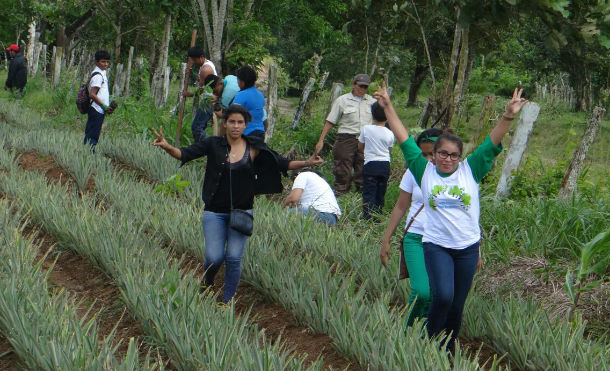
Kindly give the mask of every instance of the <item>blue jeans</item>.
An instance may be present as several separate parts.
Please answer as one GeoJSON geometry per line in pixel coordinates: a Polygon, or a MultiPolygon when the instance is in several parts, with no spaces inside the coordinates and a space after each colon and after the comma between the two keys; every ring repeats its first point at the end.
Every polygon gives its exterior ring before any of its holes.
{"type": "Polygon", "coordinates": [[[324,223],[329,226],[333,226],[337,224],[337,217],[335,214],[324,212],[320,212],[315,209],[311,207],[307,209],[300,207],[295,208],[297,209],[292,209],[303,215],[310,215],[314,216],[315,220],[320,223],[324,223]]]}
{"type": "Polygon", "coordinates": [[[390,163],[387,161],[371,161],[364,165],[362,172],[363,182],[362,186],[363,208],[363,218],[368,219],[372,212],[381,212],[384,205],[385,195],[387,188],[387,184],[390,172],[390,163]]]}
{"type": "Polygon", "coordinates": [[[90,107],[88,111],[88,117],[85,130],[84,144],[88,144],[93,148],[98,142],[104,120],[105,114],[99,112],[92,107],[90,107]]]}
{"type": "Polygon", "coordinates": [[[428,313],[427,331],[430,337],[438,335],[443,331],[447,334],[451,331],[451,337],[448,344],[448,349],[453,352],[454,342],[460,330],[464,305],[473,281],[479,256],[479,242],[461,250],[447,248],[428,242],[423,243],[424,256],[432,297],[428,313]]]}
{"type": "Polygon", "coordinates": [[[196,113],[191,126],[192,133],[194,142],[199,142],[206,138],[207,135],[205,130],[209,121],[212,117],[213,112],[211,108],[207,111],[200,110],[202,109],[197,109],[196,113]]]}
{"type": "MultiPolygon", "coordinates": [[[[209,211],[204,211],[202,221],[205,244],[205,261],[204,265],[205,273],[205,281],[207,285],[213,285],[215,276],[224,261],[225,265],[225,279],[223,301],[225,303],[231,300],[235,294],[240,279],[241,271],[241,259],[248,236],[240,233],[234,230],[229,227],[230,213],[217,213],[209,211]]],[[[247,211],[252,214],[252,210],[247,211]]]]}

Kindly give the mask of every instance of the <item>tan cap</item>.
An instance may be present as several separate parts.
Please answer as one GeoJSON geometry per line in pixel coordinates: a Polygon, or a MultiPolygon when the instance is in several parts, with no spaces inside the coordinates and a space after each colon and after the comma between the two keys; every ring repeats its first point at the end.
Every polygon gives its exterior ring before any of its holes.
{"type": "Polygon", "coordinates": [[[369,75],[367,74],[358,74],[354,77],[354,81],[353,82],[358,85],[370,85],[371,80],[369,75]]]}

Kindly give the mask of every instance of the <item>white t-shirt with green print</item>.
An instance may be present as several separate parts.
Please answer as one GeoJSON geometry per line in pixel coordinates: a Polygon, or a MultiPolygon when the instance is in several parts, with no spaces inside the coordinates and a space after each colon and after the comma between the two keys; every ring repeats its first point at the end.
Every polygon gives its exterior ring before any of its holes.
{"type": "Polygon", "coordinates": [[[479,241],[480,235],[479,218],[480,214],[479,201],[479,185],[474,178],[468,161],[462,161],[455,172],[445,178],[436,171],[436,166],[429,162],[424,172],[421,182],[421,187],[424,198],[426,217],[427,222],[424,226],[424,231],[422,242],[430,242],[448,248],[463,249],[479,241]]]}
{"type": "Polygon", "coordinates": [[[501,144],[496,147],[488,136],[482,144],[469,156],[464,161],[460,162],[456,171],[450,174],[440,174],[434,165],[421,156],[421,151],[412,137],[400,144],[406,162],[409,169],[422,189],[426,219],[422,241],[435,243],[446,248],[463,249],[475,243],[480,240],[479,218],[480,214],[479,197],[479,183],[491,168],[494,159],[502,150],[501,144]]]}

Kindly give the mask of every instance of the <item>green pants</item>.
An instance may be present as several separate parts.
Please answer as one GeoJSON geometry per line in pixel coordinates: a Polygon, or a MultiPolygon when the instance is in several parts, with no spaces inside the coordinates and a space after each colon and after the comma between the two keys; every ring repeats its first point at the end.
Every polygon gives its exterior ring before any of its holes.
{"type": "Polygon", "coordinates": [[[407,321],[407,327],[412,325],[416,318],[426,318],[430,301],[430,287],[424,259],[422,244],[422,236],[414,233],[407,233],[403,241],[404,256],[409,274],[411,293],[408,304],[410,305],[415,302],[407,321]]]}

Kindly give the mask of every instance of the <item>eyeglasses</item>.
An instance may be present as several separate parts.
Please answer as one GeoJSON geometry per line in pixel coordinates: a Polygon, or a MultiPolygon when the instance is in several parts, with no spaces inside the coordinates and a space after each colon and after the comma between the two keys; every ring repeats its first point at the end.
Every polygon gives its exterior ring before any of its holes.
{"type": "Polygon", "coordinates": [[[367,89],[368,89],[369,86],[367,85],[363,85],[357,84],[360,88],[367,89]]]}
{"type": "Polygon", "coordinates": [[[452,160],[455,161],[459,159],[460,158],[460,154],[458,153],[450,153],[446,151],[441,150],[436,152],[441,159],[447,159],[448,157],[452,160]]]}

